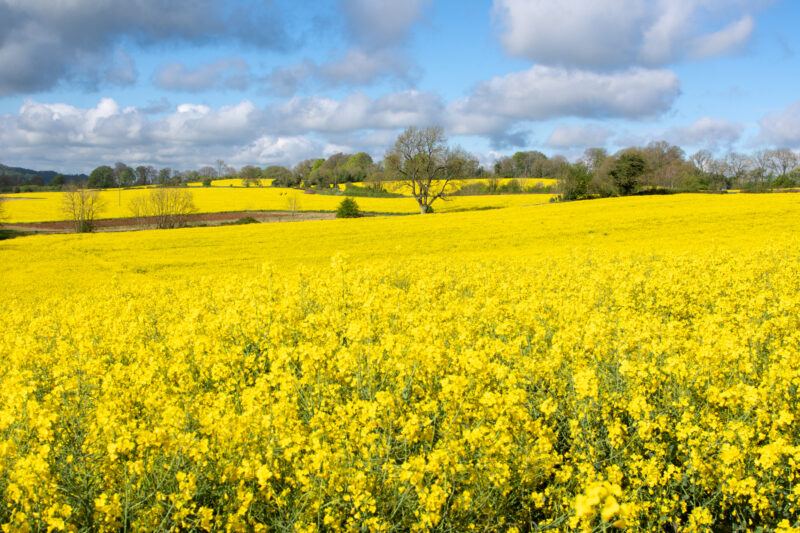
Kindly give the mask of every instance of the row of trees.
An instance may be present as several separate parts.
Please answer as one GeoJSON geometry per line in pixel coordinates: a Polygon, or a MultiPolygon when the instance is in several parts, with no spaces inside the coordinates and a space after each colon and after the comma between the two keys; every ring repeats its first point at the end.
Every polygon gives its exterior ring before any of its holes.
{"type": "Polygon", "coordinates": [[[768,188],[786,188],[800,186],[800,155],[787,148],[760,151],[750,155],[734,152],[716,158],[708,150],[701,150],[687,157],[683,149],[660,140],[643,147],[628,148],[611,155],[601,148],[588,149],[576,163],[563,162],[555,177],[560,178],[559,187],[562,199],[570,200],[579,198],[637,194],[642,192],[723,191],[733,188],[748,190],[760,190],[768,188]]]}
{"type": "MultiPolygon", "coordinates": [[[[273,165],[262,168],[250,165],[245,166],[238,170],[225,164],[224,160],[217,160],[217,167],[206,166],[197,171],[175,171],[169,168],[157,169],[152,166],[131,167],[119,161],[114,166],[102,165],[92,171],[87,182],[87,187],[95,189],[153,185],[168,186],[179,186],[188,182],[201,182],[208,187],[214,179],[240,179],[242,186],[262,186],[267,180],[276,187],[332,188],[344,183],[366,182],[381,190],[383,182],[394,177],[387,176],[386,161],[375,162],[371,156],[364,152],[349,154],[339,152],[325,158],[315,158],[303,160],[290,169],[279,165],[273,165]]],[[[460,154],[466,164],[459,170],[469,177],[482,176],[485,172],[475,158],[462,150],[460,154]]]]}
{"type": "Polygon", "coordinates": [[[113,166],[103,165],[96,168],[90,173],[87,182],[88,188],[110,188],[155,185],[168,186],[178,186],[189,182],[208,181],[215,179],[240,177],[240,173],[256,167],[244,167],[241,172],[232,166],[226,165],[224,160],[217,160],[215,166],[208,165],[196,170],[179,170],[168,167],[157,169],[153,165],[132,167],[122,162],[117,162],[113,166]]]}

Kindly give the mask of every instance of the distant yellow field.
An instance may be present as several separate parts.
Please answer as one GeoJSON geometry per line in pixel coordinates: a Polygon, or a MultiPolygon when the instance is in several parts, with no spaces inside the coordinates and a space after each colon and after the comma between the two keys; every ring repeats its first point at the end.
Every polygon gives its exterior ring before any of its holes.
{"type": "MultiPolygon", "coordinates": [[[[299,190],[267,187],[235,188],[221,187],[191,188],[198,212],[205,213],[257,210],[288,210],[288,198],[297,197],[300,211],[335,211],[343,197],[315,194],[306,194],[299,190]]],[[[9,194],[4,196],[12,201],[5,202],[8,223],[38,222],[64,220],[64,215],[60,212],[62,193],[54,192],[9,194]]],[[[464,196],[436,202],[433,207],[438,213],[468,209],[506,207],[547,203],[552,195],[518,195],[464,196]]],[[[104,190],[100,194],[107,207],[99,218],[122,218],[130,216],[128,205],[132,198],[148,193],[148,189],[131,189],[127,190],[104,190]]],[[[414,198],[356,198],[361,211],[391,213],[417,213],[419,208],[414,198]]]]}
{"type": "MultiPolygon", "coordinates": [[[[544,187],[553,186],[557,184],[558,180],[553,178],[517,178],[517,180],[523,188],[539,186],[537,187],[544,187]]],[[[407,183],[392,181],[384,181],[383,186],[386,190],[403,194],[410,194],[410,187],[407,183]]],[[[466,179],[452,182],[452,190],[455,191],[469,184],[478,183],[489,184],[490,179],[466,179]]],[[[499,186],[505,185],[516,179],[510,178],[501,178],[497,180],[499,186]]],[[[361,187],[368,187],[370,184],[366,182],[349,183],[350,186],[361,187]]],[[[339,188],[344,191],[348,184],[340,184],[339,188]]]]}
{"type": "Polygon", "coordinates": [[[97,234],[35,235],[0,242],[0,523],[4,531],[589,531],[797,531],[800,506],[800,196],[734,194],[618,198],[457,213],[97,234]]]}

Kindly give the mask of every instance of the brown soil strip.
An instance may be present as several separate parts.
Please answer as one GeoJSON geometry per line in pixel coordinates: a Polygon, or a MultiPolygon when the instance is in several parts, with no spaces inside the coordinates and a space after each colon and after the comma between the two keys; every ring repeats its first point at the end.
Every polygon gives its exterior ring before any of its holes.
{"type": "Polygon", "coordinates": [[[1,201],[10,201],[31,200],[41,200],[44,198],[39,198],[19,197],[12,197],[0,196],[1,201]]]}
{"type": "MultiPolygon", "coordinates": [[[[186,226],[217,226],[233,222],[246,217],[251,217],[263,223],[315,220],[324,220],[336,218],[334,212],[300,212],[292,213],[284,211],[244,211],[238,212],[207,213],[188,215],[186,226]]],[[[71,233],[74,228],[74,223],[67,221],[56,221],[54,222],[18,223],[4,225],[5,228],[20,231],[36,231],[40,233],[71,233]]],[[[153,229],[152,225],[143,227],[138,225],[138,218],[116,218],[114,219],[103,219],[95,221],[96,231],[130,231],[142,229],[153,229]]]]}

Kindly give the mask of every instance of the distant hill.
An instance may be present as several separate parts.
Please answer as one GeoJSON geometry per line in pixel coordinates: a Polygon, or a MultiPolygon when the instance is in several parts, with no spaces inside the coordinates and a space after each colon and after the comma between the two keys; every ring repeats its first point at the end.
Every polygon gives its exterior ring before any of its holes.
{"type": "MultiPolygon", "coordinates": [[[[49,184],[56,175],[60,174],[59,172],[48,170],[41,171],[28,169],[19,167],[11,167],[0,164],[0,185],[11,185],[13,186],[26,184],[26,181],[33,179],[35,175],[41,177],[45,184],[49,184]]],[[[84,181],[88,179],[87,174],[63,174],[67,181],[84,181]]]]}

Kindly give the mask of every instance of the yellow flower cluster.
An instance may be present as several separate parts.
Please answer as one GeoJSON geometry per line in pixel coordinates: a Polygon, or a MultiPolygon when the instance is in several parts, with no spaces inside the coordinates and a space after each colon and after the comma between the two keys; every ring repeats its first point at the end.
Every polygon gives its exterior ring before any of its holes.
{"type": "Polygon", "coordinates": [[[490,212],[380,219],[112,235],[28,237],[2,244],[0,330],[0,522],[4,531],[64,530],[329,531],[743,530],[792,531],[800,520],[800,397],[800,251],[796,220],[774,216],[797,208],[788,197],[738,199],[694,197],[601,201],[490,212]],[[236,262],[232,239],[244,254],[259,234],[265,245],[260,261],[236,262]],[[40,284],[13,271],[24,254],[40,284]],[[609,236],[588,243],[586,223],[609,236]],[[347,246],[327,235],[334,231],[355,236],[347,246]],[[408,238],[430,253],[405,254],[408,238]],[[287,241],[315,251],[292,256],[287,241]],[[724,225],[717,234],[697,232],[711,223],[724,225]],[[221,256],[219,264],[201,253],[208,247],[221,256]],[[167,255],[180,245],[183,259],[167,255]]]}

